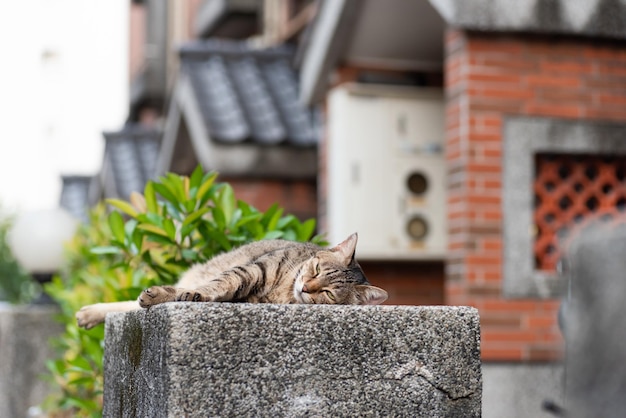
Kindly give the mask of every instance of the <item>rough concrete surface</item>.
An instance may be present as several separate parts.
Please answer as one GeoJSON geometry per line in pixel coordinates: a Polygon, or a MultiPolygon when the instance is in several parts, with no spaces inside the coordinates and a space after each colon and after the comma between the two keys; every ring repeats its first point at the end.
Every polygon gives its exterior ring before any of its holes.
{"type": "Polygon", "coordinates": [[[29,408],[40,404],[51,391],[50,387],[41,377],[48,372],[44,363],[54,355],[49,343],[50,338],[58,336],[62,333],[63,326],[55,321],[53,317],[58,313],[58,307],[49,305],[10,305],[1,301],[0,306],[0,417],[14,418],[22,418],[27,416],[29,408]]]}
{"type": "Polygon", "coordinates": [[[479,318],[476,309],[464,307],[335,306],[210,303],[167,303],[144,311],[108,315],[106,323],[104,416],[197,417],[237,416],[300,417],[356,416],[361,417],[391,416],[424,417],[480,417],[481,411],[482,383],[481,379],[479,318]]]}
{"type": "Polygon", "coordinates": [[[565,369],[565,392],[570,418],[602,417],[606,418],[626,416],[626,306],[623,299],[626,294],[626,223],[593,224],[583,231],[572,245],[568,254],[570,286],[569,290],[570,298],[566,299],[564,312],[567,349],[565,369]]]}

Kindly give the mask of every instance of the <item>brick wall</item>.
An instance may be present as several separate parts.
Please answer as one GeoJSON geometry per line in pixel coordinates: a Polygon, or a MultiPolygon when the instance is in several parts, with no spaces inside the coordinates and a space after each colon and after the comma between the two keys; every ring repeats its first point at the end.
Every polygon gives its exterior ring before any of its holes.
{"type": "Polygon", "coordinates": [[[285,210],[285,214],[292,214],[303,221],[310,218],[315,218],[317,214],[317,207],[316,184],[315,180],[285,180],[263,179],[245,179],[224,177],[220,176],[218,181],[230,183],[234,190],[236,198],[242,200],[260,210],[265,211],[272,205],[276,203],[280,205],[285,210]]]}
{"type": "Polygon", "coordinates": [[[544,361],[560,358],[562,351],[562,342],[556,321],[559,300],[520,299],[507,301],[502,295],[502,136],[503,120],[506,115],[527,115],[558,118],[618,121],[626,121],[626,44],[609,41],[522,35],[483,34],[449,31],[446,36],[446,55],[445,72],[447,101],[446,136],[446,154],[449,170],[448,212],[450,257],[446,270],[445,303],[476,306],[480,311],[482,324],[482,354],[484,360],[524,361],[544,361]]]}
{"type": "MultiPolygon", "coordinates": [[[[388,291],[389,297],[385,303],[387,305],[444,305],[444,262],[386,261],[361,261],[360,265],[371,283],[388,291]]],[[[358,257],[358,246],[357,248],[357,259],[358,257]]]]}

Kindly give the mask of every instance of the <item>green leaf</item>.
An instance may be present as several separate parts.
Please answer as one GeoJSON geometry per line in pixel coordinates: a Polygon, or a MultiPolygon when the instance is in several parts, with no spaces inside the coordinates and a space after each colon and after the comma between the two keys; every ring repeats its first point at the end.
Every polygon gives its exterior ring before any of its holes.
{"type": "Polygon", "coordinates": [[[233,247],[222,230],[216,229],[212,229],[206,228],[205,232],[208,237],[219,244],[223,250],[230,251],[233,247]]]}
{"type": "Polygon", "coordinates": [[[120,289],[120,295],[124,297],[125,299],[129,300],[133,300],[137,299],[137,298],[145,288],[143,287],[127,287],[129,288],[124,288],[120,289]]]}
{"type": "Polygon", "coordinates": [[[329,244],[324,234],[317,234],[319,235],[315,235],[310,241],[311,242],[322,247],[327,247],[329,244]]]}
{"type": "Polygon", "coordinates": [[[195,230],[197,229],[197,225],[194,223],[190,223],[192,224],[185,225],[181,227],[181,240],[183,240],[188,236],[195,230]]]}
{"type": "Polygon", "coordinates": [[[71,396],[67,398],[67,404],[70,405],[75,406],[82,409],[88,410],[92,410],[97,408],[97,405],[95,401],[82,399],[78,397],[71,396]]]}
{"type": "Polygon", "coordinates": [[[288,226],[293,223],[298,222],[297,218],[295,216],[291,215],[287,215],[287,216],[280,218],[276,225],[276,228],[282,230],[286,228],[288,226]]]}
{"type": "Polygon", "coordinates": [[[191,175],[190,178],[190,189],[198,189],[200,186],[204,175],[203,170],[201,165],[198,165],[194,170],[191,175]]]}
{"type": "Polygon", "coordinates": [[[201,205],[204,205],[210,196],[209,192],[211,189],[218,174],[214,172],[209,173],[205,174],[204,179],[203,177],[202,183],[199,187],[196,195],[196,199],[200,202],[201,205]]]}
{"type": "Polygon", "coordinates": [[[237,200],[237,206],[240,210],[241,209],[243,217],[253,214],[257,214],[262,215],[253,207],[245,202],[241,200],[237,200]]]}
{"type": "Polygon", "coordinates": [[[182,255],[184,259],[191,263],[196,263],[199,259],[198,254],[196,251],[188,249],[184,249],[183,251],[182,249],[182,255]]]}
{"type": "Polygon", "coordinates": [[[297,240],[303,242],[309,240],[315,231],[316,223],[315,219],[309,219],[300,225],[297,232],[297,240]]]}
{"type": "Polygon", "coordinates": [[[114,236],[116,240],[120,242],[120,243],[124,243],[125,241],[124,221],[122,215],[116,211],[112,211],[109,216],[109,225],[114,236]]]}
{"type": "Polygon", "coordinates": [[[297,241],[297,236],[295,231],[290,229],[290,230],[285,231],[282,237],[282,239],[289,241],[297,241]]]}
{"type": "Polygon", "coordinates": [[[165,216],[166,215],[162,216],[157,213],[148,213],[144,214],[139,214],[137,218],[138,221],[145,223],[150,223],[160,227],[164,226],[163,225],[163,220],[165,216]]]}
{"type": "Polygon", "coordinates": [[[74,379],[71,380],[67,382],[69,386],[70,385],[78,386],[89,385],[93,384],[94,380],[94,376],[89,376],[87,377],[82,377],[74,379]]]}
{"type": "Polygon", "coordinates": [[[213,218],[218,228],[223,229],[225,228],[227,224],[225,215],[224,214],[223,210],[219,207],[212,207],[211,210],[213,218]]]}
{"type": "Polygon", "coordinates": [[[149,213],[158,213],[158,205],[155,192],[154,185],[153,181],[147,181],[144,191],[144,195],[146,202],[146,206],[149,213]]]}
{"type": "Polygon", "coordinates": [[[284,231],[268,231],[263,238],[264,239],[277,239],[282,237],[284,233],[282,232],[284,231]]]}
{"type": "Polygon", "coordinates": [[[120,254],[121,252],[120,248],[119,248],[115,246],[101,246],[99,247],[94,247],[90,249],[90,253],[97,255],[112,254],[120,254]]]}
{"type": "Polygon", "coordinates": [[[264,216],[264,220],[266,220],[266,229],[269,231],[275,230],[284,210],[275,203],[266,213],[264,216]]]}
{"type": "Polygon", "coordinates": [[[166,178],[162,178],[162,184],[175,196],[177,204],[186,200],[184,183],[183,179],[180,175],[172,173],[167,173],[165,177],[166,178]]]}
{"type": "Polygon", "coordinates": [[[241,217],[237,222],[235,226],[237,228],[239,228],[248,224],[252,222],[258,221],[261,217],[262,216],[260,213],[256,213],[258,214],[249,215],[241,217]]]}
{"type": "Polygon", "coordinates": [[[137,216],[137,212],[131,204],[127,202],[117,199],[107,199],[106,202],[112,206],[113,206],[130,216],[134,218],[138,217],[137,216]]]}
{"type": "Polygon", "coordinates": [[[201,217],[210,211],[210,208],[206,207],[204,207],[192,213],[186,217],[183,223],[183,226],[186,226],[194,222],[201,217]]]}
{"type": "Polygon", "coordinates": [[[137,226],[137,230],[138,229],[150,232],[164,237],[169,238],[169,236],[167,232],[163,229],[151,224],[140,224],[137,226]]]}
{"type": "Polygon", "coordinates": [[[68,361],[69,364],[79,370],[90,372],[92,371],[92,367],[91,365],[85,358],[81,357],[76,357],[76,358],[69,360],[68,361]]]}
{"type": "Polygon", "coordinates": [[[168,237],[173,241],[175,240],[176,232],[176,228],[173,221],[171,219],[167,218],[163,220],[163,223],[164,229],[168,237]]]}
{"type": "Polygon", "coordinates": [[[146,238],[149,242],[153,243],[157,243],[167,247],[173,244],[173,242],[168,236],[164,235],[162,235],[150,232],[146,232],[146,238]]]}
{"type": "Polygon", "coordinates": [[[231,186],[227,184],[225,184],[220,193],[219,198],[219,205],[224,215],[225,221],[225,225],[229,225],[231,221],[236,205],[235,197],[234,196],[234,192],[231,186]]]}
{"type": "Polygon", "coordinates": [[[154,183],[153,185],[155,192],[162,196],[163,198],[174,205],[178,205],[178,200],[176,196],[164,185],[160,183],[154,183]]]}

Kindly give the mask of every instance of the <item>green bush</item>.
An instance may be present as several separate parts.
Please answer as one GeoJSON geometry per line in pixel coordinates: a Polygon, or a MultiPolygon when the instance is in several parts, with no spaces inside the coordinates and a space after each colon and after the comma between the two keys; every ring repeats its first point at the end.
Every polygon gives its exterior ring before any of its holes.
{"type": "Polygon", "coordinates": [[[46,289],[62,308],[61,319],[65,325],[65,333],[55,342],[61,356],[48,364],[60,393],[47,401],[46,409],[71,411],[72,416],[100,416],[102,408],[102,368],[104,327],[100,326],[88,331],[78,328],[74,316],[79,308],[87,304],[135,299],[143,289],[152,285],[172,284],[191,265],[248,242],[264,239],[277,238],[325,244],[319,236],[314,236],[315,220],[301,222],[292,215],[283,216],[283,210],[274,205],[264,213],[235,198],[232,188],[227,183],[215,183],[217,173],[203,173],[199,167],[188,178],[170,173],[156,181],[147,183],[143,195],[134,193],[129,202],[109,199],[109,204],[118,209],[107,214],[103,206],[96,207],[91,214],[90,223],[81,227],[70,245],[67,265],[46,289]]]}
{"type": "Polygon", "coordinates": [[[33,297],[39,288],[31,277],[19,264],[15,259],[7,242],[7,235],[12,223],[12,218],[0,212],[0,300],[4,300],[13,303],[28,303],[33,297]]]}

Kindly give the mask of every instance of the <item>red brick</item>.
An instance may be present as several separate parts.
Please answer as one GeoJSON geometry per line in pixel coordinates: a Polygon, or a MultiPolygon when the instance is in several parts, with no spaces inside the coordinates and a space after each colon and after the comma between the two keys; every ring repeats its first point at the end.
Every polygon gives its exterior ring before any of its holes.
{"type": "Polygon", "coordinates": [[[500,54],[504,54],[517,55],[523,52],[524,46],[521,42],[504,38],[499,39],[495,41],[491,39],[470,38],[467,43],[467,48],[470,53],[483,53],[487,55],[500,54]]]}
{"type": "Polygon", "coordinates": [[[471,194],[466,198],[466,202],[471,205],[501,205],[501,195],[483,195],[471,194]]]}
{"type": "Polygon", "coordinates": [[[599,46],[591,44],[592,45],[586,44],[582,49],[582,57],[588,59],[597,60],[626,61],[626,55],[622,49],[618,49],[599,46]]]}
{"type": "Polygon", "coordinates": [[[495,328],[488,328],[486,327],[481,330],[481,335],[484,340],[496,343],[502,342],[507,343],[530,343],[538,340],[537,332],[529,331],[502,330],[495,328]]]}
{"type": "Polygon", "coordinates": [[[583,105],[587,103],[591,103],[593,101],[593,97],[590,91],[586,90],[582,91],[579,89],[547,88],[546,88],[545,89],[541,89],[535,92],[536,96],[536,101],[540,102],[572,103],[579,103],[583,105]]]}
{"type": "Polygon", "coordinates": [[[581,86],[581,79],[577,77],[573,77],[569,76],[568,77],[553,75],[538,74],[536,75],[531,75],[527,76],[525,81],[530,88],[537,87],[552,87],[573,88],[581,86]]]}
{"type": "Polygon", "coordinates": [[[499,296],[502,290],[499,285],[485,285],[480,278],[477,281],[476,279],[477,285],[469,286],[467,291],[470,296],[477,297],[490,297],[499,296]]]}
{"type": "Polygon", "coordinates": [[[518,300],[490,299],[483,302],[483,307],[485,310],[500,311],[509,312],[513,311],[524,312],[535,312],[540,311],[541,307],[540,308],[541,302],[540,301],[528,299],[518,300]]]}
{"type": "Polygon", "coordinates": [[[619,76],[620,78],[625,77],[626,77],[626,65],[619,66],[617,65],[609,65],[605,66],[599,66],[598,69],[598,73],[602,76],[619,76]]]}
{"type": "Polygon", "coordinates": [[[491,127],[500,128],[502,124],[502,118],[500,115],[486,116],[488,115],[483,115],[481,116],[482,122],[486,127],[491,127]]]}
{"type": "Polygon", "coordinates": [[[626,119],[626,110],[618,109],[614,109],[609,106],[604,106],[606,107],[600,108],[584,109],[581,114],[591,119],[596,119],[618,121],[623,123],[626,119]]]}
{"type": "Polygon", "coordinates": [[[502,135],[499,133],[493,133],[489,134],[485,133],[478,133],[472,132],[469,136],[469,140],[473,142],[475,141],[478,142],[482,142],[486,141],[499,143],[502,139],[502,135]]]}
{"type": "Polygon", "coordinates": [[[503,248],[503,243],[502,238],[481,238],[480,242],[480,246],[483,250],[488,251],[501,251],[503,248]]]}
{"type": "Polygon", "coordinates": [[[501,189],[502,184],[501,180],[497,179],[489,178],[490,179],[485,179],[483,182],[485,188],[492,189],[490,188],[497,189],[501,189]]]}
{"type": "Polygon", "coordinates": [[[626,95],[618,96],[616,95],[602,94],[598,97],[601,104],[618,105],[626,105],[626,95]]]}
{"type": "Polygon", "coordinates": [[[525,318],[525,326],[532,329],[554,329],[558,328],[557,314],[545,314],[541,315],[533,314],[529,315],[525,318]]]}
{"type": "Polygon", "coordinates": [[[493,98],[505,100],[526,100],[530,99],[534,96],[534,92],[529,89],[520,88],[519,86],[511,86],[507,88],[498,88],[495,86],[491,86],[488,88],[482,88],[480,95],[484,98],[493,98]]]}
{"type": "Polygon", "coordinates": [[[484,280],[487,282],[501,282],[502,280],[502,275],[501,271],[496,271],[498,272],[485,272],[484,275],[484,280]]]}
{"type": "Polygon", "coordinates": [[[488,329],[498,328],[519,329],[521,326],[521,320],[519,316],[514,314],[492,315],[488,313],[483,313],[485,314],[480,315],[480,320],[481,328],[490,328],[488,329]]]}
{"type": "Polygon", "coordinates": [[[583,112],[581,106],[577,104],[563,104],[559,105],[553,104],[547,104],[529,103],[525,108],[526,112],[534,115],[551,116],[571,118],[577,118],[581,116],[583,112]]]}
{"type": "MultiPolygon", "coordinates": [[[[515,71],[522,74],[537,70],[539,66],[539,61],[530,59],[520,59],[519,57],[503,56],[499,57],[491,56],[485,56],[487,57],[477,58],[476,62],[488,68],[496,68],[500,70],[505,70],[509,72],[515,71]]],[[[473,66],[471,70],[476,70],[473,66]]]]}
{"type": "Polygon", "coordinates": [[[560,74],[565,73],[590,73],[594,70],[594,66],[591,62],[573,61],[553,61],[547,60],[542,62],[540,66],[540,70],[546,72],[555,72],[560,74]]]}
{"type": "Polygon", "coordinates": [[[559,361],[563,359],[564,351],[564,347],[537,346],[531,345],[527,350],[527,360],[532,361],[540,362],[553,361],[559,361]]]}
{"type": "Polygon", "coordinates": [[[479,83],[472,83],[472,85],[490,85],[493,83],[500,83],[519,84],[521,81],[521,76],[516,74],[512,74],[504,72],[498,73],[500,72],[492,73],[480,71],[473,71],[467,76],[467,80],[471,82],[481,82],[479,83]]]}
{"type": "Polygon", "coordinates": [[[483,214],[483,218],[487,220],[498,221],[502,220],[503,216],[502,217],[502,212],[499,210],[495,211],[484,211],[483,214]]]}
{"type": "Polygon", "coordinates": [[[517,361],[521,360],[523,356],[521,347],[514,346],[494,346],[488,343],[481,343],[481,359],[484,361],[517,361]]]}

